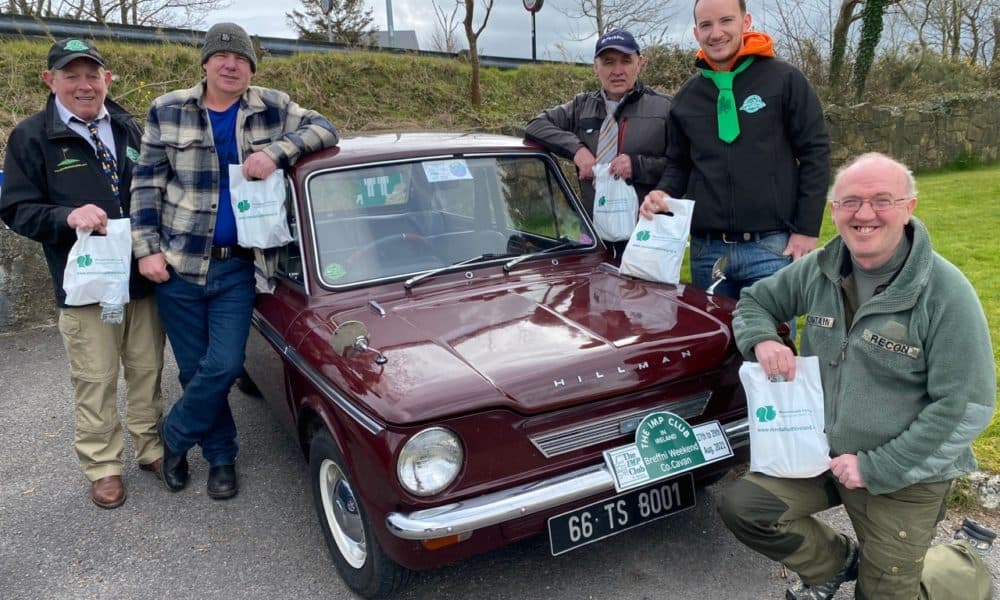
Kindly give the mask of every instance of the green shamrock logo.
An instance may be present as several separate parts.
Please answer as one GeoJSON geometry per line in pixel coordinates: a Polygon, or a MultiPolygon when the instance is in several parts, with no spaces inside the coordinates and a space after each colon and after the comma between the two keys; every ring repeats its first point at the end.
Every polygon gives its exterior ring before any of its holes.
{"type": "Polygon", "coordinates": [[[642,230],[636,233],[636,241],[649,241],[651,236],[650,232],[647,230],[642,230]]]}
{"type": "Polygon", "coordinates": [[[604,206],[606,205],[606,196],[601,196],[599,200],[598,201],[598,205],[603,207],[604,206]]]}
{"type": "Polygon", "coordinates": [[[76,39],[67,41],[69,42],[64,45],[64,50],[74,52],[85,52],[90,50],[89,46],[80,40],[76,39]]]}
{"type": "Polygon", "coordinates": [[[89,267],[94,263],[90,255],[82,255],[77,258],[77,267],[81,268],[89,267]]]}
{"type": "Polygon", "coordinates": [[[245,199],[240,201],[237,205],[238,209],[241,213],[249,210],[251,206],[250,201],[245,199]]]}
{"type": "Polygon", "coordinates": [[[760,407],[756,410],[755,414],[758,419],[759,423],[764,423],[772,421],[776,418],[776,411],[772,405],[769,405],[760,407]]]}

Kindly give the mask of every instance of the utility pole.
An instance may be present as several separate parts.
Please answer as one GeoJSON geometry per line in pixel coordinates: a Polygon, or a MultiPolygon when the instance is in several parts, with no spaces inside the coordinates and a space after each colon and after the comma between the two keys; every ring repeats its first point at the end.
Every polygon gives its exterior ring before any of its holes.
{"type": "Polygon", "coordinates": [[[332,0],[320,0],[320,8],[326,18],[327,39],[329,43],[334,43],[330,14],[332,7],[332,0]]]}
{"type": "Polygon", "coordinates": [[[393,18],[392,11],[392,0],[386,0],[387,28],[388,47],[395,47],[393,18]]]}

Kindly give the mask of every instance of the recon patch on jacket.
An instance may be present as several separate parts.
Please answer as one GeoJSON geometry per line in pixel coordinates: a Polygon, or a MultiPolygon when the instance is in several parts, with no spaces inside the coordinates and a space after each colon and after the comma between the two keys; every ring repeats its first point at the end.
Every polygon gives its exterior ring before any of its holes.
{"type": "Polygon", "coordinates": [[[754,94],[745,98],[743,103],[739,110],[752,114],[766,107],[766,104],[758,94],[754,94]]]}
{"type": "Polygon", "coordinates": [[[868,329],[863,330],[863,339],[867,342],[875,346],[894,353],[904,355],[914,359],[920,358],[921,349],[910,345],[895,341],[868,329]]]}
{"type": "Polygon", "coordinates": [[[825,328],[831,328],[835,325],[835,320],[833,317],[816,315],[810,315],[806,315],[806,325],[815,326],[825,328]]]}

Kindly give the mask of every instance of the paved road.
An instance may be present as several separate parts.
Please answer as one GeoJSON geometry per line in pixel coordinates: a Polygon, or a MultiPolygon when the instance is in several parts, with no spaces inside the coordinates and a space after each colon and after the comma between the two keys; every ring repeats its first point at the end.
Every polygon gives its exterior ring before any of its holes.
{"type": "MultiPolygon", "coordinates": [[[[72,400],[64,354],[57,330],[42,329],[0,339],[0,599],[235,598],[353,598],[334,572],[313,511],[304,461],[293,443],[276,424],[263,403],[233,391],[232,402],[240,434],[241,493],[233,500],[218,503],[203,493],[208,465],[192,452],[192,483],[186,490],[172,495],[150,474],[137,470],[128,448],[126,473],[129,496],[124,506],[111,512],[94,507],[72,451],[72,400]]],[[[558,557],[549,557],[547,539],[540,537],[448,567],[420,574],[399,599],[671,599],[681,600],[782,598],[786,582],[777,565],[743,548],[719,525],[710,487],[694,510],[558,557]]],[[[169,362],[164,374],[164,392],[169,401],[177,397],[176,367],[169,362]]],[[[842,513],[832,510],[828,519],[845,527],[842,513]]],[[[851,590],[843,589],[837,598],[851,598],[851,590]]]]}

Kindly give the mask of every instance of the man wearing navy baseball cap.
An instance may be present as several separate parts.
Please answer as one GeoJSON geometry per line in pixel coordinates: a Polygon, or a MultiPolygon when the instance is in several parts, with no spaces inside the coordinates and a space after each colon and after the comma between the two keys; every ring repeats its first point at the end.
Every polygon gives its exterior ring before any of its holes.
{"type": "MultiPolygon", "coordinates": [[[[579,94],[567,103],[545,110],[529,122],[524,136],[541,144],[553,153],[573,161],[577,168],[584,204],[589,216],[593,216],[594,196],[594,165],[607,164],[610,175],[626,180],[634,187],[640,199],[653,189],[661,177],[665,164],[668,113],[672,98],[644,86],[639,77],[644,62],[639,45],[630,32],[615,28],[601,35],[595,45],[594,72],[601,85],[600,90],[579,94]]],[[[619,259],[627,241],[607,242],[613,259],[619,259]]]]}

